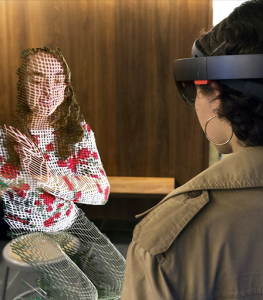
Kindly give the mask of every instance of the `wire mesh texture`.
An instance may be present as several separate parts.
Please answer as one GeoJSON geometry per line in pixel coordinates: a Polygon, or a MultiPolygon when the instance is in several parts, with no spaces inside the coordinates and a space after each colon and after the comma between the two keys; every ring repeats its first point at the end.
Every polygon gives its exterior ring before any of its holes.
{"type": "Polygon", "coordinates": [[[125,262],[123,257],[105,235],[101,233],[95,225],[87,219],[80,209],[78,217],[72,226],[66,231],[55,233],[33,233],[21,236],[13,240],[11,247],[14,253],[18,254],[22,259],[34,267],[41,275],[38,285],[47,293],[48,297],[56,299],[119,299],[122,286],[125,262]]]}
{"type": "Polygon", "coordinates": [[[82,212],[75,203],[101,205],[107,202],[110,190],[109,183],[97,149],[94,134],[81,114],[71,82],[71,72],[60,50],[49,47],[24,50],[21,55],[22,64],[18,71],[18,94],[17,115],[14,126],[0,128],[0,191],[4,204],[5,221],[10,225],[10,233],[13,238],[12,250],[39,272],[40,278],[38,285],[42,292],[42,298],[53,299],[119,299],[123,280],[125,261],[123,257],[115,247],[82,212]]]}

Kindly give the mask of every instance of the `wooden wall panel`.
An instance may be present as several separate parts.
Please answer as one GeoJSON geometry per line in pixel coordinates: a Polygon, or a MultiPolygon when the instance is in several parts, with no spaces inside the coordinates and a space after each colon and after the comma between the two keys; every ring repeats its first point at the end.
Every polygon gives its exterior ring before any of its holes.
{"type": "Polygon", "coordinates": [[[1,43],[0,52],[0,123],[11,124],[10,114],[15,112],[17,77],[15,73],[20,64],[19,53],[24,49],[31,47],[41,47],[49,43],[61,48],[72,71],[73,85],[84,116],[96,134],[97,143],[107,174],[121,176],[148,176],[175,177],[178,183],[182,184],[204,169],[208,165],[207,144],[199,125],[193,108],[186,106],[178,94],[173,80],[172,63],[175,58],[189,57],[192,43],[198,37],[200,30],[211,26],[212,0],[91,0],[84,1],[22,0],[14,1],[0,1],[0,39],[1,43]]]}

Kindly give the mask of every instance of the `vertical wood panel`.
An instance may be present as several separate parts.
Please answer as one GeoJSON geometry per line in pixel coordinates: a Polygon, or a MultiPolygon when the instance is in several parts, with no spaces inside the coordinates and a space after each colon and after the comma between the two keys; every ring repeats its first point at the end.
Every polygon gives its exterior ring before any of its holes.
{"type": "Polygon", "coordinates": [[[193,109],[184,104],[175,87],[172,71],[172,63],[175,58],[189,57],[192,44],[202,28],[210,28],[211,22],[212,0],[93,0],[81,1],[25,0],[13,1],[0,1],[0,38],[1,42],[0,53],[1,57],[0,64],[0,122],[10,124],[10,114],[15,112],[17,77],[15,73],[20,64],[19,53],[24,49],[31,47],[42,47],[50,42],[61,48],[72,71],[73,85],[84,116],[95,132],[97,143],[107,175],[175,177],[178,182],[182,184],[201,171],[207,166],[207,143],[201,130],[193,109]]]}

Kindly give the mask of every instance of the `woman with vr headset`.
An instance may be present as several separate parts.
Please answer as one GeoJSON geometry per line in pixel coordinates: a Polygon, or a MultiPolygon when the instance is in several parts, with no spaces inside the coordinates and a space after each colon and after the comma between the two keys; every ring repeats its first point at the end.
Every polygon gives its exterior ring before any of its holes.
{"type": "Polygon", "coordinates": [[[174,75],[179,90],[187,103],[194,105],[201,126],[209,140],[214,144],[220,153],[233,153],[171,193],[155,207],[151,209],[141,222],[135,227],[133,239],[128,251],[122,296],[122,300],[169,300],[173,299],[188,300],[237,299],[249,300],[263,299],[263,174],[263,17],[263,0],[257,0],[246,2],[237,8],[224,20],[208,32],[203,34],[194,44],[192,51],[192,58],[174,61],[174,75]]]}

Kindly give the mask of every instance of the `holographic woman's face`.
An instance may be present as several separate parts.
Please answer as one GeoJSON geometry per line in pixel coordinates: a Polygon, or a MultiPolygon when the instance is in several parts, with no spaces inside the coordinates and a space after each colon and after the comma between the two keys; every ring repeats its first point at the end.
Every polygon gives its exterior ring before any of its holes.
{"type": "Polygon", "coordinates": [[[60,104],[64,101],[65,97],[65,90],[66,86],[65,77],[65,72],[63,67],[61,63],[51,54],[41,52],[29,56],[29,60],[27,63],[27,71],[25,77],[24,83],[26,94],[27,102],[31,111],[35,114],[42,116],[48,116],[52,114],[60,104]]]}

